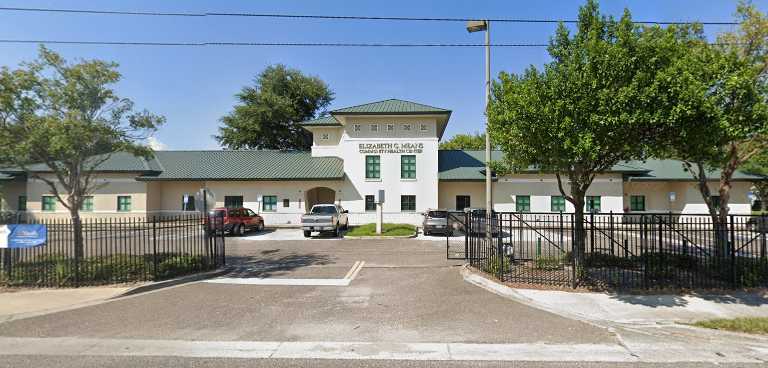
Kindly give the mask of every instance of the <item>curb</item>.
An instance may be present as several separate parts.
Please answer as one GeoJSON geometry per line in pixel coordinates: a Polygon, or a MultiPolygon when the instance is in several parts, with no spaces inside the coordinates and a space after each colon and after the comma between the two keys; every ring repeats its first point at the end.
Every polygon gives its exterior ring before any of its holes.
{"type": "Polygon", "coordinates": [[[346,236],[346,235],[342,238],[347,239],[355,240],[366,239],[374,239],[372,240],[380,239],[378,240],[387,239],[405,239],[416,238],[418,234],[411,234],[413,235],[393,236],[346,236]]]}
{"type": "Polygon", "coordinates": [[[226,267],[202,273],[193,274],[167,280],[152,282],[134,287],[119,295],[106,300],[114,300],[129,296],[145,293],[171,287],[215,277],[228,273],[232,269],[229,267],[226,267]]]}

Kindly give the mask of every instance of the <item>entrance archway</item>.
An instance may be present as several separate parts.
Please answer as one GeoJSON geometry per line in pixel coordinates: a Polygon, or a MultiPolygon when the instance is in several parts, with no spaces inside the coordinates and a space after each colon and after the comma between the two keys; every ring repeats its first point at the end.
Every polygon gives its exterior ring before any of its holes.
{"type": "Polygon", "coordinates": [[[305,211],[307,212],[311,209],[313,205],[320,204],[331,204],[335,203],[335,190],[325,187],[317,187],[306,191],[306,196],[305,200],[306,206],[305,211]]]}

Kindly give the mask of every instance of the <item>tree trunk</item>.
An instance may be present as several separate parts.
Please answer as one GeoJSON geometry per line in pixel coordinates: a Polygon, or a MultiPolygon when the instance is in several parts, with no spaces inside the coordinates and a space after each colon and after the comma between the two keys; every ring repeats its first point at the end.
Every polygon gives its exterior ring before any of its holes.
{"type": "Polygon", "coordinates": [[[72,230],[73,235],[74,255],[76,262],[80,263],[78,262],[83,259],[84,253],[84,244],[82,224],[78,208],[73,208],[75,209],[70,209],[70,213],[72,230]]]}
{"type": "Polygon", "coordinates": [[[579,193],[576,191],[572,191],[574,210],[573,249],[572,250],[574,262],[574,266],[576,270],[576,282],[581,281],[585,270],[584,266],[586,243],[586,234],[584,224],[584,193],[579,193]]]}

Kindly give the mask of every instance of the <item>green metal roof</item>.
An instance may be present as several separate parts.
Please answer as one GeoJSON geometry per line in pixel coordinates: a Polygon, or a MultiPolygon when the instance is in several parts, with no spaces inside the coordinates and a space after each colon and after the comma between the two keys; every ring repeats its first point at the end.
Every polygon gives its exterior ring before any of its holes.
{"type": "Polygon", "coordinates": [[[394,99],[380,101],[334,110],[330,114],[451,114],[450,110],[435,107],[404,100],[394,99]]]}
{"type": "MultiPolygon", "coordinates": [[[[438,164],[439,180],[448,181],[481,181],[485,180],[484,164],[485,152],[478,150],[439,150],[438,155],[438,164]]],[[[631,181],[689,181],[693,180],[690,173],[684,170],[682,162],[675,160],[647,160],[645,161],[630,161],[617,164],[607,171],[613,173],[622,173],[631,181]]],[[[733,180],[764,180],[768,178],[738,171],[733,175],[733,180]]],[[[499,161],[503,159],[503,151],[492,151],[492,161],[499,161]]],[[[707,174],[710,179],[717,179],[720,175],[719,171],[712,171],[707,174]]],[[[539,173],[536,168],[532,167],[520,172],[523,173],[539,173]]]]}
{"type": "MultiPolygon", "coordinates": [[[[160,169],[155,159],[149,159],[149,160],[123,152],[118,152],[112,154],[103,162],[97,166],[97,171],[106,172],[136,172],[134,173],[157,171],[160,169]]],[[[29,166],[30,171],[35,172],[49,172],[52,170],[45,164],[37,164],[29,166]]],[[[93,160],[99,160],[104,158],[106,156],[94,156],[93,160]]]]}
{"type": "Polygon", "coordinates": [[[300,123],[300,125],[307,126],[343,126],[333,116],[329,115],[325,116],[315,119],[306,121],[300,123]]]}
{"type": "Polygon", "coordinates": [[[161,165],[162,171],[156,175],[144,175],[138,180],[283,180],[339,180],[344,178],[343,159],[332,157],[312,157],[309,152],[299,151],[252,150],[235,150],[231,151],[159,151],[155,153],[157,162],[161,165]]]}

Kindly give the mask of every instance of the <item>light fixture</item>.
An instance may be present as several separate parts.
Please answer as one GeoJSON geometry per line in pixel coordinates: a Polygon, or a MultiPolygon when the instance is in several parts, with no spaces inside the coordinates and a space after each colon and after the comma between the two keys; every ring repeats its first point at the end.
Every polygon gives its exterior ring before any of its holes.
{"type": "Polygon", "coordinates": [[[484,20],[472,20],[467,22],[467,28],[466,26],[467,31],[471,33],[476,32],[483,31],[487,30],[487,26],[488,26],[487,22],[484,20]]]}

